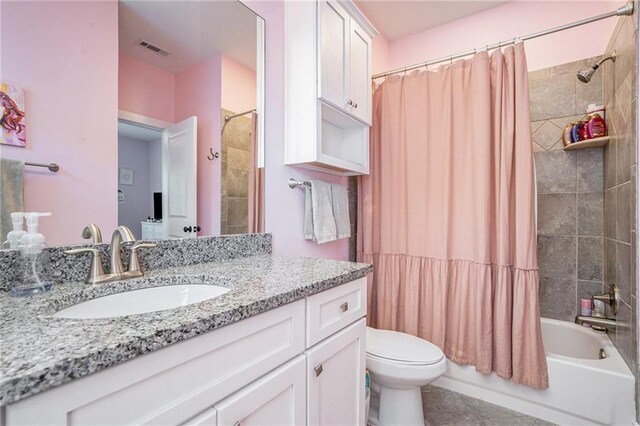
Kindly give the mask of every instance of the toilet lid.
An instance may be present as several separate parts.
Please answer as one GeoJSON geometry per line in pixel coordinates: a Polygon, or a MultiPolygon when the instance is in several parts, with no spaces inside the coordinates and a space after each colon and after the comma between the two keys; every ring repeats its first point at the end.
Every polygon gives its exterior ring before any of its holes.
{"type": "Polygon", "coordinates": [[[419,364],[423,365],[436,363],[442,360],[444,356],[443,352],[435,345],[423,339],[404,333],[386,330],[380,330],[367,327],[366,344],[368,354],[378,357],[406,363],[419,364]]]}

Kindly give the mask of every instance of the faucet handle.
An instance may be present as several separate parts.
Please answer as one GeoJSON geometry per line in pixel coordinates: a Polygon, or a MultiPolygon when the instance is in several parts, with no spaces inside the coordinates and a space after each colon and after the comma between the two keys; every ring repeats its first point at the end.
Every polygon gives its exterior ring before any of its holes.
{"type": "Polygon", "coordinates": [[[607,293],[592,296],[591,300],[592,310],[595,306],[595,301],[600,301],[610,306],[612,315],[617,315],[619,304],[619,290],[615,284],[611,284],[607,293]]]}
{"type": "Polygon", "coordinates": [[[138,249],[147,249],[156,247],[158,245],[155,243],[135,243],[131,248],[131,252],[129,268],[129,273],[139,273],[141,276],[143,273],[139,262],[138,253],[137,255],[138,249]]]}
{"type": "Polygon", "coordinates": [[[91,263],[87,277],[85,280],[85,283],[90,284],[95,284],[98,282],[103,282],[107,276],[104,271],[102,263],[102,253],[99,249],[91,248],[79,248],[77,249],[72,249],[64,251],[67,254],[71,255],[75,255],[85,253],[92,253],[92,258],[91,263]]]}

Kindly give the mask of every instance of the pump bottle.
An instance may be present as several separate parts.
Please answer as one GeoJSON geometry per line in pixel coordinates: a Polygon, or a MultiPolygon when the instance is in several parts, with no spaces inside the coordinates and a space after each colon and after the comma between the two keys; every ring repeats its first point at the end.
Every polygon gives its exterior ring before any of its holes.
{"type": "Polygon", "coordinates": [[[12,289],[12,296],[25,296],[44,292],[50,290],[52,285],[45,275],[46,267],[49,261],[47,252],[43,250],[45,247],[45,239],[44,235],[38,232],[39,217],[50,216],[52,213],[47,213],[29,212],[24,214],[27,224],[27,232],[21,237],[19,247],[21,254],[21,260],[20,264],[22,272],[17,282],[12,289]]]}
{"type": "Polygon", "coordinates": [[[24,212],[12,212],[11,215],[13,230],[7,233],[7,241],[5,241],[5,245],[8,245],[8,249],[18,249],[21,241],[22,236],[26,233],[23,228],[23,224],[24,212]]]}

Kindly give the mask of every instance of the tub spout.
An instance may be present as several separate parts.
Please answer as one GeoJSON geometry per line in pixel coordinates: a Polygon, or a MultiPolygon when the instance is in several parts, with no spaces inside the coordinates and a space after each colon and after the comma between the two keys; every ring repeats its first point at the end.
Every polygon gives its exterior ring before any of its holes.
{"type": "Polygon", "coordinates": [[[594,326],[602,327],[606,329],[610,329],[615,330],[617,323],[618,322],[614,319],[602,317],[596,317],[577,315],[575,318],[575,323],[581,325],[585,323],[594,326]]]}

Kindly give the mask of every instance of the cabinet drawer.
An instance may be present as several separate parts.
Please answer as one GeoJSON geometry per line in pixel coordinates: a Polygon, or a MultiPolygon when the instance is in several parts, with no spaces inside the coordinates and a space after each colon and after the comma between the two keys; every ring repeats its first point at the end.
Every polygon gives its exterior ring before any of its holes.
{"type": "Polygon", "coordinates": [[[365,276],[354,281],[311,296],[306,299],[307,336],[307,348],[312,346],[362,317],[366,315],[366,296],[367,280],[365,276]]]}

